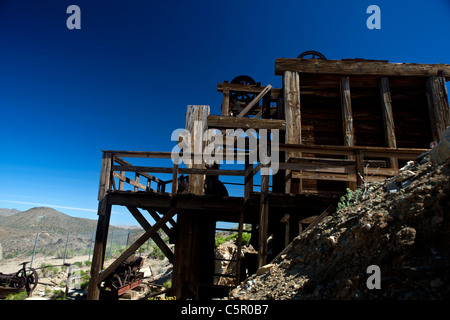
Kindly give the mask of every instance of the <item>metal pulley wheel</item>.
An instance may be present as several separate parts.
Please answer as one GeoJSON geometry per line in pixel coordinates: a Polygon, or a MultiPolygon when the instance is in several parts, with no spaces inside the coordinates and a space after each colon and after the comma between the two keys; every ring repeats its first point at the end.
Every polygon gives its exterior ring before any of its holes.
{"type": "Polygon", "coordinates": [[[316,51],[309,50],[311,51],[306,51],[300,54],[297,58],[306,59],[325,59],[326,61],[326,57],[322,54],[316,51]]]}

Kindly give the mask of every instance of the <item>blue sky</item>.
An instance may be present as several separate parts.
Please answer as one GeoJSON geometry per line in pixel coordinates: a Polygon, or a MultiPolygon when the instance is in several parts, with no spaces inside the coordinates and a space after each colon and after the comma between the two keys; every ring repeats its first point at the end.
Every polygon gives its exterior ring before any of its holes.
{"type": "MultiPolygon", "coordinates": [[[[51,206],[70,215],[96,219],[97,195],[102,149],[170,151],[175,144],[169,139],[173,130],[184,127],[186,105],[192,104],[210,104],[212,114],[220,114],[221,95],[216,91],[216,84],[242,74],[248,74],[261,83],[281,87],[281,78],[274,75],[275,58],[296,58],[302,51],[313,50],[321,52],[329,59],[355,58],[384,59],[394,62],[450,63],[450,0],[410,1],[258,1],[122,1],[48,0],[44,1],[0,0],[0,108],[1,112],[0,207],[25,210],[38,205],[51,206]],[[366,27],[367,7],[373,4],[381,8],[381,30],[370,30],[366,27]],[[81,8],[81,30],[68,30],[66,8],[73,3],[81,8]]],[[[121,208],[115,208],[111,223],[136,224],[133,218],[121,208]]]]}

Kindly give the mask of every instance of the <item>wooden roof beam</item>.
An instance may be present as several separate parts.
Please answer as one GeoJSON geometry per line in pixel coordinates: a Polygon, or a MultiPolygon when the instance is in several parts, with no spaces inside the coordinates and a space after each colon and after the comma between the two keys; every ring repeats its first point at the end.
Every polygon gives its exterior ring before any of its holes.
{"type": "Polygon", "coordinates": [[[335,60],[313,59],[302,59],[278,58],[275,62],[275,75],[282,75],[284,71],[296,71],[300,73],[311,74],[332,74],[348,76],[353,75],[368,75],[388,77],[389,76],[401,76],[422,77],[437,76],[443,72],[448,82],[450,79],[450,64],[428,64],[406,63],[391,63],[384,61],[362,60],[335,60]]]}

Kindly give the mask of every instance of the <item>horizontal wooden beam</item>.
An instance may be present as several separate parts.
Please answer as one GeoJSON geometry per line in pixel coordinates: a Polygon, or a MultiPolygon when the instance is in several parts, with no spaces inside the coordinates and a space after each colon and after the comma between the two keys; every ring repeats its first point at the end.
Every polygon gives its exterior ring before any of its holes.
{"type": "MultiPolygon", "coordinates": [[[[163,182],[163,181],[147,173],[143,172],[137,172],[141,175],[146,178],[158,183],[163,182]]],[[[113,160],[121,165],[128,166],[132,166],[132,164],[124,160],[119,157],[115,156],[113,160]]]]}
{"type": "MultiPolygon", "coordinates": [[[[245,170],[232,170],[210,169],[183,168],[178,168],[178,174],[205,174],[209,175],[238,176],[245,176],[245,170]]],[[[112,171],[140,172],[147,172],[168,173],[173,173],[173,168],[156,167],[136,166],[112,166],[112,171]]],[[[118,177],[116,174],[113,176],[118,177]]]]}
{"type": "MultiPolygon", "coordinates": [[[[265,86],[248,85],[225,83],[218,83],[217,86],[217,90],[218,92],[222,92],[226,90],[237,92],[254,93],[258,94],[266,88],[265,86]]],[[[272,88],[271,91],[271,99],[274,100],[278,99],[278,98],[282,92],[283,91],[279,88],[272,88]]]]}
{"type": "Polygon", "coordinates": [[[103,153],[109,153],[113,155],[114,156],[122,157],[143,158],[154,158],[171,159],[171,152],[160,152],[138,151],[133,151],[111,150],[102,150],[103,153]]]}
{"type": "Polygon", "coordinates": [[[252,118],[246,118],[228,117],[213,115],[208,116],[207,124],[209,128],[239,129],[272,129],[285,130],[285,121],[283,120],[256,119],[252,118]]]}
{"type": "MultiPolygon", "coordinates": [[[[292,177],[295,178],[308,179],[317,180],[338,181],[357,182],[357,177],[355,173],[347,174],[330,173],[314,172],[307,172],[303,171],[301,172],[292,172],[292,177]]],[[[382,181],[387,178],[383,176],[368,176],[363,178],[365,182],[375,182],[382,181]]]]}
{"type": "Polygon", "coordinates": [[[286,144],[279,144],[279,151],[290,152],[300,152],[327,155],[341,155],[346,156],[354,154],[356,150],[363,150],[365,157],[394,157],[400,159],[412,159],[429,150],[430,149],[402,148],[376,147],[358,146],[343,146],[321,145],[308,145],[286,144]]]}
{"type": "MultiPolygon", "coordinates": [[[[342,174],[350,173],[351,174],[356,173],[356,169],[355,165],[331,166],[327,166],[325,165],[321,166],[305,163],[279,163],[279,170],[285,170],[300,171],[322,173],[325,175],[329,173],[333,173],[342,174]]],[[[385,176],[394,176],[398,174],[398,170],[390,168],[364,168],[364,172],[365,174],[385,176]]],[[[342,181],[347,181],[346,179],[342,181]]]]}
{"type": "Polygon", "coordinates": [[[438,71],[443,70],[448,80],[450,79],[450,65],[446,64],[427,64],[405,63],[390,63],[385,61],[363,60],[335,60],[313,59],[294,59],[280,58],[275,60],[275,75],[281,75],[286,71],[295,71],[300,73],[313,74],[333,74],[346,76],[355,75],[390,76],[408,76],[421,77],[438,76],[438,71]]]}

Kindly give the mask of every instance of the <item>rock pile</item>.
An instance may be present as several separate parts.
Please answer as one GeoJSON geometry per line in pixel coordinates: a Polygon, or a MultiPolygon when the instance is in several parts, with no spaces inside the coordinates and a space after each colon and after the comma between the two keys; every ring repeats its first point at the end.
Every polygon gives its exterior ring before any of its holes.
{"type": "Polygon", "coordinates": [[[411,161],[401,169],[399,175],[378,183],[366,185],[361,189],[362,199],[354,204],[339,210],[325,219],[314,228],[298,236],[283,253],[270,264],[265,266],[256,274],[231,291],[228,299],[426,299],[450,299],[450,160],[439,165],[422,160],[420,163],[411,161]],[[379,266],[380,274],[380,290],[369,285],[372,275],[369,266],[379,266]]]}

